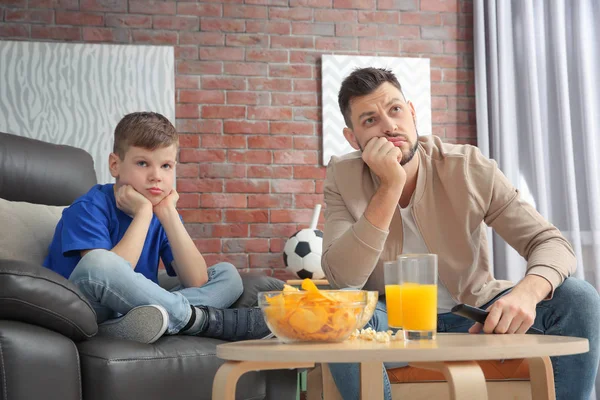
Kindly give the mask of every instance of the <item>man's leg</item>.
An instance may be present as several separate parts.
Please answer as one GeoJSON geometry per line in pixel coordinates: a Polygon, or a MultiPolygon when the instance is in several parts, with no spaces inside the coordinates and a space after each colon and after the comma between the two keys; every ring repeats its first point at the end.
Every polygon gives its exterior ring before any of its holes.
{"type": "MultiPolygon", "coordinates": [[[[332,376],[341,395],[344,400],[358,400],[360,391],[360,381],[359,364],[347,363],[330,363],[329,366],[332,376]]],[[[384,301],[379,301],[373,316],[365,328],[370,327],[377,331],[388,331],[387,311],[384,301]]],[[[384,400],[391,400],[391,386],[385,369],[382,364],[384,383],[384,400]]]]}

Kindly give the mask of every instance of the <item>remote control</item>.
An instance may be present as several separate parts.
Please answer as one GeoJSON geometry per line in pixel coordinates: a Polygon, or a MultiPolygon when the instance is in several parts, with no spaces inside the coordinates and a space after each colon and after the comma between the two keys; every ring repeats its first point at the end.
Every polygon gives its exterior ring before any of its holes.
{"type": "MultiPolygon", "coordinates": [[[[484,324],[489,312],[475,307],[470,306],[466,304],[461,304],[454,306],[451,310],[452,313],[477,322],[484,324]]],[[[532,327],[525,333],[532,334],[543,334],[543,332],[538,329],[532,327]]]]}

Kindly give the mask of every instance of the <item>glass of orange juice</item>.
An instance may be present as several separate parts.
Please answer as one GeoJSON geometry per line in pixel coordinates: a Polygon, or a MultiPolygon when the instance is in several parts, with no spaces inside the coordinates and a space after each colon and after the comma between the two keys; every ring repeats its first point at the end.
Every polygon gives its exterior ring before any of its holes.
{"type": "Polygon", "coordinates": [[[435,339],[437,327],[437,254],[405,254],[398,256],[401,279],[400,289],[402,322],[405,340],[426,340],[435,339]]]}
{"type": "Polygon", "coordinates": [[[398,261],[388,261],[384,263],[384,270],[385,292],[386,304],[388,320],[388,326],[393,329],[402,329],[402,318],[401,295],[400,289],[401,287],[401,278],[399,265],[398,261]]]}

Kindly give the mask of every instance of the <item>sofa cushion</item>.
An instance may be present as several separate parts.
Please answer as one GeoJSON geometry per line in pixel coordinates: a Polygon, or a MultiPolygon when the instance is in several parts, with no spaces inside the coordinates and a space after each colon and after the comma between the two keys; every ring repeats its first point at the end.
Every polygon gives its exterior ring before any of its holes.
{"type": "Polygon", "coordinates": [[[48,248],[53,236],[55,228],[61,216],[64,207],[41,205],[24,202],[12,202],[0,198],[0,259],[9,259],[25,261],[41,265],[48,252],[48,248]]]}
{"type": "Polygon", "coordinates": [[[73,284],[60,275],[37,264],[16,260],[0,259],[0,320],[15,320],[43,327],[60,333],[76,341],[81,340],[95,335],[97,331],[96,314],[92,307],[73,284]]]}

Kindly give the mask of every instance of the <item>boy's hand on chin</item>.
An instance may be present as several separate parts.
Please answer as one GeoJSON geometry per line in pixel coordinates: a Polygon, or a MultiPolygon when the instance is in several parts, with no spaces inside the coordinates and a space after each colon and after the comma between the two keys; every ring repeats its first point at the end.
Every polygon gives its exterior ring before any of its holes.
{"type": "Polygon", "coordinates": [[[176,211],[176,205],[179,199],[179,195],[175,189],[172,189],[170,193],[157,204],[153,206],[153,210],[156,215],[160,219],[164,217],[168,211],[176,211]]]}
{"type": "Polygon", "coordinates": [[[145,197],[131,186],[129,185],[124,185],[117,189],[115,195],[117,206],[120,210],[133,217],[146,210],[152,211],[152,203],[145,197]]]}

